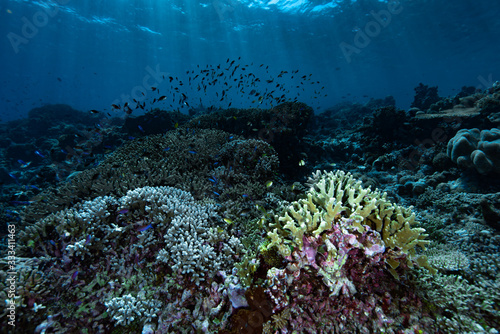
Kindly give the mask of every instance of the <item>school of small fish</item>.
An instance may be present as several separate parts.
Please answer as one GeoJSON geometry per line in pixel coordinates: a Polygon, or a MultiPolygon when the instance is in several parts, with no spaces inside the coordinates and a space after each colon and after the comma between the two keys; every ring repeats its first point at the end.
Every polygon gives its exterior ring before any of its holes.
{"type": "MultiPolygon", "coordinates": [[[[202,98],[192,98],[188,97],[188,91],[201,93],[212,98],[208,111],[221,107],[226,108],[232,108],[232,98],[245,96],[249,101],[247,108],[264,104],[272,107],[284,102],[297,102],[300,98],[300,91],[292,98],[287,97],[293,89],[305,91],[305,84],[315,85],[312,98],[324,97],[328,96],[324,92],[325,86],[320,86],[320,82],[312,79],[312,74],[299,74],[299,70],[281,71],[273,77],[268,66],[261,64],[255,67],[253,63],[246,65],[240,64],[241,56],[236,61],[228,58],[224,64],[201,66],[197,64],[196,70],[189,70],[185,72],[189,79],[183,81],[177,76],[162,76],[168,87],[161,92],[159,87],[150,87],[151,91],[157,94],[151,101],[145,101],[146,94],[142,91],[143,99],[132,99],[134,103],[112,104],[111,111],[122,111],[129,115],[135,110],[149,111],[159,107],[180,111],[185,108],[192,109],[198,101],[199,106],[204,106],[202,98]],[[251,69],[257,69],[266,73],[267,79],[262,80],[253,73],[251,69]],[[292,87],[287,86],[294,81],[298,82],[292,87]]],[[[98,110],[90,110],[91,113],[98,113],[98,110]]]]}

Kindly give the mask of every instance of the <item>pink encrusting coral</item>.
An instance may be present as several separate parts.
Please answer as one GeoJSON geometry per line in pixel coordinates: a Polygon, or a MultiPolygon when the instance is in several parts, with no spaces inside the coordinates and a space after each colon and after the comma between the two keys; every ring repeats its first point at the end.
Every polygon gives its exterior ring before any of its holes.
{"type": "Polygon", "coordinates": [[[303,236],[303,248],[295,248],[289,256],[285,257],[288,263],[285,269],[272,268],[268,273],[269,285],[265,292],[274,303],[274,313],[278,314],[284,311],[291,314],[286,325],[282,330],[288,329],[303,332],[311,331],[325,326],[325,333],[350,332],[373,333],[382,332],[399,332],[393,328],[401,326],[407,329],[411,328],[416,330],[421,328],[424,315],[420,314],[421,305],[419,299],[387,270],[385,261],[388,255],[378,232],[368,228],[362,233],[358,232],[349,219],[342,219],[329,231],[319,236],[303,236]]]}
{"type": "Polygon", "coordinates": [[[324,328],[324,333],[400,333],[424,330],[431,330],[431,320],[422,310],[422,305],[414,290],[407,287],[412,283],[407,278],[408,268],[415,265],[428,268],[432,271],[425,258],[417,255],[413,246],[425,247],[423,229],[410,228],[414,216],[405,209],[389,203],[384,195],[360,187],[349,174],[338,172],[336,174],[316,175],[307,197],[291,204],[282,216],[277,216],[269,234],[270,243],[261,249],[268,252],[274,248],[284,259],[286,266],[268,268],[266,292],[273,304],[273,317],[264,328],[266,332],[279,329],[282,333],[299,332],[317,332],[317,328],[324,328]]]}

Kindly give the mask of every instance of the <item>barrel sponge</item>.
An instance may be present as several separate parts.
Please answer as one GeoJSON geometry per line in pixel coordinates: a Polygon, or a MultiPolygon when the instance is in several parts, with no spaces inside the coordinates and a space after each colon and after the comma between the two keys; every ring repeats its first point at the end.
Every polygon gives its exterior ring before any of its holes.
{"type": "Polygon", "coordinates": [[[462,129],[448,142],[447,153],[450,158],[462,168],[469,168],[473,167],[481,174],[500,173],[500,129],[495,128],[488,130],[483,130],[475,129],[462,129]]]}

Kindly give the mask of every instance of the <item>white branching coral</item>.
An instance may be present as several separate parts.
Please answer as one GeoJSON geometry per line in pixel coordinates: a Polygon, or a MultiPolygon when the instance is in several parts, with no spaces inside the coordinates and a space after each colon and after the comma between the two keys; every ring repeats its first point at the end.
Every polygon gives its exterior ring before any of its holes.
{"type": "MultiPolygon", "coordinates": [[[[215,227],[214,223],[217,217],[214,204],[201,204],[195,201],[191,194],[176,188],[168,187],[145,187],[129,191],[126,196],[120,199],[120,207],[127,208],[139,206],[144,208],[144,225],[149,223],[155,225],[157,230],[166,230],[164,236],[167,246],[158,252],[157,257],[158,262],[167,263],[172,269],[174,273],[191,277],[196,285],[215,274],[221,267],[222,261],[214,249],[213,238],[210,232],[215,227]]],[[[238,240],[229,239],[229,247],[233,246],[237,248],[238,240]]]]}
{"type": "Polygon", "coordinates": [[[147,300],[141,295],[137,297],[128,294],[121,297],[115,297],[105,303],[108,312],[116,322],[117,325],[128,325],[132,323],[137,319],[139,319],[141,323],[145,323],[150,322],[152,318],[156,317],[160,309],[162,303],[160,301],[152,300],[147,300]]]}

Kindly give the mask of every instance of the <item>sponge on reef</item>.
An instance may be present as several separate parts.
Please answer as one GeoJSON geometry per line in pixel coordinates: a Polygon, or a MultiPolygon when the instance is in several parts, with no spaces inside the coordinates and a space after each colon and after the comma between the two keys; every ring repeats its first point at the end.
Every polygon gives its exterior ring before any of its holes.
{"type": "Polygon", "coordinates": [[[488,130],[483,130],[475,129],[465,129],[459,130],[453,138],[448,142],[447,149],[447,155],[460,167],[466,169],[474,167],[480,174],[500,173],[500,129],[495,128],[488,130]]]}

